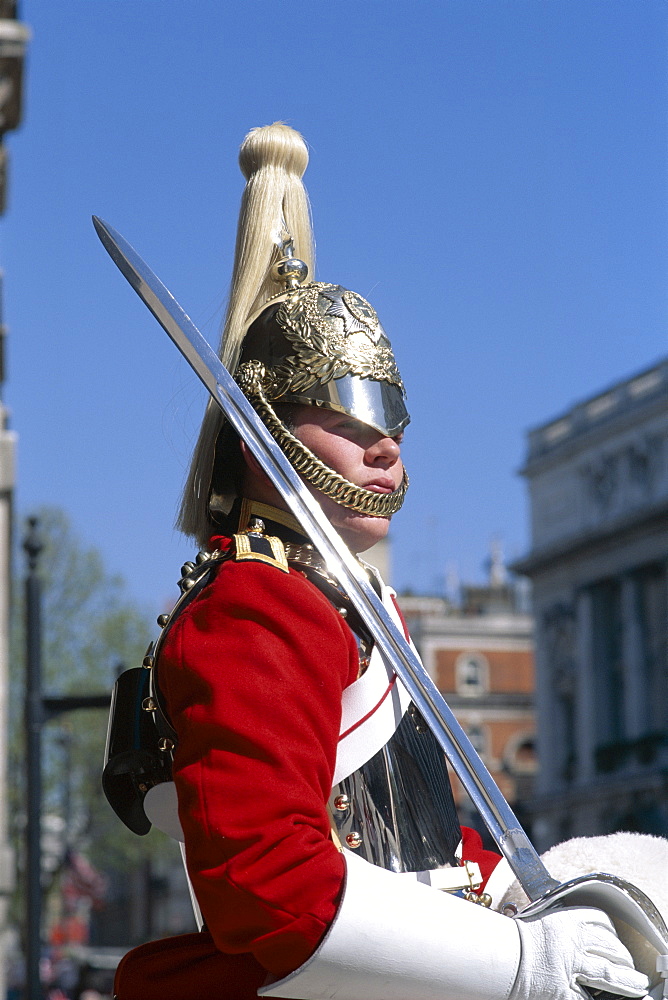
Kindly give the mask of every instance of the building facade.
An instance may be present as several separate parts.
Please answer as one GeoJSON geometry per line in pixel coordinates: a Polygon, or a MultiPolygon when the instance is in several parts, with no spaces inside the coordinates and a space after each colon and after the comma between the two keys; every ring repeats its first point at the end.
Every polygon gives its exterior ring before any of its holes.
{"type": "MultiPolygon", "coordinates": [[[[536,769],[534,707],[533,623],[530,615],[518,607],[517,590],[506,583],[498,562],[492,561],[489,585],[477,587],[463,587],[461,605],[455,606],[443,598],[400,595],[399,602],[425,666],[513,809],[532,793],[536,769]]],[[[486,835],[479,816],[456,778],[453,785],[461,821],[486,835]]]]}
{"type": "MultiPolygon", "coordinates": [[[[2,319],[2,285],[0,279],[0,996],[5,997],[7,989],[7,960],[13,937],[10,914],[10,899],[14,886],[15,859],[9,840],[9,797],[7,793],[8,763],[9,672],[9,630],[11,587],[11,549],[16,437],[9,427],[9,415],[2,398],[2,390],[6,376],[5,355],[6,328],[2,319]]],[[[5,134],[20,126],[22,115],[23,73],[25,51],[30,38],[30,29],[18,20],[18,0],[0,0],[0,216],[4,214],[7,201],[7,149],[4,143],[5,134]]]]}
{"type": "Polygon", "coordinates": [[[527,461],[523,471],[530,487],[532,551],[513,568],[531,578],[536,629],[537,704],[539,769],[535,796],[530,808],[534,838],[540,850],[570,836],[606,833],[624,829],[666,835],[668,829],[668,359],[575,406],[566,413],[529,433],[527,461]]]}

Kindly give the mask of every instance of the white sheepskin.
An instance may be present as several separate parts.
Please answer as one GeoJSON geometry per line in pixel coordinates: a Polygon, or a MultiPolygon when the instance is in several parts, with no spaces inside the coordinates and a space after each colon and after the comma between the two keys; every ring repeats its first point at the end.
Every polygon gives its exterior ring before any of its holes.
{"type": "MultiPolygon", "coordinates": [[[[606,836],[574,838],[552,847],[542,857],[551,876],[561,882],[583,875],[598,872],[616,875],[635,885],[650,898],[668,925],[668,839],[630,832],[622,832],[606,836]]],[[[656,953],[641,936],[625,925],[615,925],[620,937],[632,955],[637,969],[649,977],[652,984],[652,996],[661,997],[661,986],[655,967],[656,953]]],[[[513,881],[494,908],[500,911],[508,904],[513,904],[520,910],[530,901],[517,882],[513,881]]]]}

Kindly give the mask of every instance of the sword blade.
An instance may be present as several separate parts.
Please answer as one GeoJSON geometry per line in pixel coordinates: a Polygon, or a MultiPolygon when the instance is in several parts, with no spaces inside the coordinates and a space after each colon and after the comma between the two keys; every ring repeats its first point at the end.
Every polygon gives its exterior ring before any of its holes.
{"type": "Polygon", "coordinates": [[[200,378],[234,429],[246,443],[270,480],[320,552],[371,633],[381,653],[392,666],[435,736],[485,823],[530,899],[534,902],[559,884],[551,877],[508,804],[432,680],[377,596],[363,570],[324,515],[319,506],[216,354],[173,296],[123,237],[97,217],[93,217],[95,229],[112,259],[200,378]]]}

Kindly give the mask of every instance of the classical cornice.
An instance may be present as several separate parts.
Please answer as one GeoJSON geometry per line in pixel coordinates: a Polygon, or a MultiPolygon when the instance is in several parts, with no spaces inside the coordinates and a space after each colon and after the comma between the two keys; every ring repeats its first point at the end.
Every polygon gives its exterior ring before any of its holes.
{"type": "Polygon", "coordinates": [[[594,555],[614,541],[617,548],[638,533],[646,534],[653,530],[668,530],[668,499],[663,499],[657,503],[632,512],[615,519],[600,527],[591,527],[545,548],[533,550],[526,556],[510,565],[508,569],[517,574],[532,577],[555,562],[586,554],[594,555]]]}

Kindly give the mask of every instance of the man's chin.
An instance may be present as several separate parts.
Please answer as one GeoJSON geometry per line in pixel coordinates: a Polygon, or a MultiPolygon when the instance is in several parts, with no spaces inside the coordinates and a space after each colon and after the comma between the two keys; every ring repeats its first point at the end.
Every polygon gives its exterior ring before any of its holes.
{"type": "Polygon", "coordinates": [[[380,518],[365,514],[350,511],[350,516],[346,518],[344,523],[336,526],[343,539],[351,550],[357,554],[364,552],[386,537],[389,530],[390,517],[384,517],[380,518]]]}

